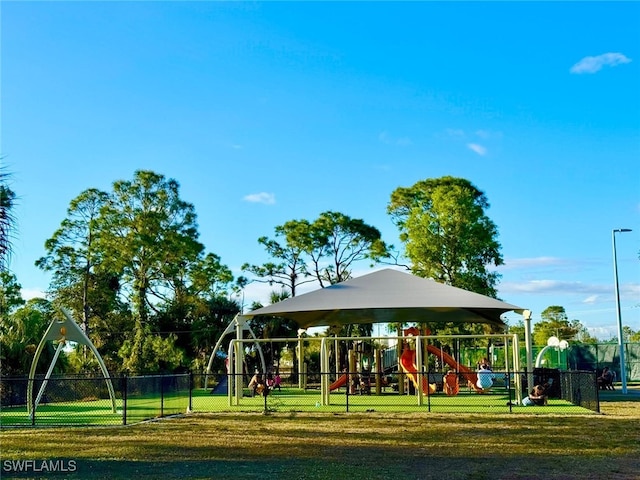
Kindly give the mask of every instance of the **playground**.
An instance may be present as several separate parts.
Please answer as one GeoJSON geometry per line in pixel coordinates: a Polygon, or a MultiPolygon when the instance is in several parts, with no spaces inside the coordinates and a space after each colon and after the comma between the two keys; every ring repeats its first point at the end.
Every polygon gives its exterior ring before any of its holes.
{"type": "MultiPolygon", "coordinates": [[[[125,425],[178,414],[235,412],[260,413],[341,413],[353,412],[517,414],[591,415],[600,410],[595,372],[561,371],[557,369],[529,372],[518,369],[523,354],[516,336],[504,334],[482,335],[421,335],[417,327],[408,327],[397,337],[321,337],[276,339],[230,338],[225,371],[214,374],[189,374],[110,378],[41,377],[30,379],[2,379],[4,395],[14,399],[10,403],[3,397],[0,425],[6,427],[81,425],[125,425]],[[529,384],[551,384],[547,405],[523,407],[529,384]],[[252,375],[266,379],[283,374],[282,383],[263,386],[257,394],[251,387],[252,375]],[[492,364],[489,384],[480,387],[480,373],[472,365],[488,362],[490,357],[492,364]],[[284,357],[273,358],[273,352],[284,352],[284,357]],[[233,365],[240,365],[240,374],[233,370],[233,365]]],[[[557,354],[552,350],[548,352],[554,358],[557,354]]]]}
{"type": "MultiPolygon", "coordinates": [[[[75,399],[69,398],[68,391],[80,390],[76,385],[91,382],[93,389],[100,379],[86,379],[71,378],[50,380],[48,396],[38,406],[35,415],[30,415],[24,404],[3,407],[0,413],[0,424],[3,428],[41,426],[88,426],[129,425],[147,420],[188,413],[302,413],[328,414],[345,413],[446,413],[495,415],[499,414],[576,415],[596,415],[593,408],[576,404],[562,398],[550,398],[548,405],[524,407],[516,403],[514,390],[506,387],[502,379],[495,387],[483,394],[468,386],[464,386],[454,395],[449,395],[438,387],[428,391],[420,402],[415,388],[407,388],[403,395],[394,389],[394,384],[384,386],[378,394],[374,386],[368,390],[360,389],[353,390],[345,385],[337,385],[331,390],[328,403],[322,404],[322,397],[319,384],[311,384],[302,390],[288,381],[281,387],[253,397],[250,388],[244,387],[240,403],[229,405],[228,393],[212,393],[210,388],[185,388],[137,394],[130,388],[125,396],[120,390],[121,380],[116,381],[116,408],[114,412],[108,394],[100,398],[93,396],[75,399]],[[66,400],[58,396],[57,392],[65,392],[66,400]]],[[[180,377],[182,385],[196,385],[204,380],[204,376],[184,376],[180,377]]],[[[571,374],[571,382],[576,383],[575,374],[571,374]]],[[[585,381],[593,381],[590,374],[585,381]]]]}
{"type": "MultiPolygon", "coordinates": [[[[124,378],[125,386],[113,386],[118,380],[110,376],[98,352],[66,310],[63,319],[52,321],[36,351],[27,384],[16,387],[3,378],[3,399],[2,426],[54,424],[110,424],[124,424],[186,412],[257,411],[374,412],[519,412],[533,385],[545,387],[544,411],[551,413],[587,413],[599,410],[595,373],[534,370],[528,311],[498,300],[393,270],[381,270],[237,316],[229,324],[212,350],[204,380],[194,381],[194,375],[182,376],[182,384],[174,375],[124,378]],[[96,355],[104,378],[91,380],[104,385],[89,389],[81,388],[82,379],[56,379],[51,376],[58,355],[67,340],[86,345],[96,355]],[[517,336],[504,333],[473,335],[432,335],[423,322],[447,322],[451,324],[482,323],[497,331],[506,331],[500,315],[512,309],[521,312],[525,319],[524,355],[517,336]],[[398,336],[371,337],[309,336],[304,334],[310,327],[380,322],[411,325],[398,331],[398,336]],[[298,338],[256,338],[251,328],[251,318],[273,316],[287,318],[299,324],[298,338]],[[48,340],[58,344],[56,353],[44,377],[35,375],[39,356],[48,340]],[[265,384],[268,378],[279,375],[287,369],[288,387],[276,390],[265,384]],[[213,363],[222,356],[226,359],[214,375],[213,363]],[[61,381],[69,384],[52,388],[53,383],[61,381]],[[256,386],[266,393],[256,397],[256,386]]],[[[569,344],[555,340],[544,349],[565,350],[569,344]]]]}

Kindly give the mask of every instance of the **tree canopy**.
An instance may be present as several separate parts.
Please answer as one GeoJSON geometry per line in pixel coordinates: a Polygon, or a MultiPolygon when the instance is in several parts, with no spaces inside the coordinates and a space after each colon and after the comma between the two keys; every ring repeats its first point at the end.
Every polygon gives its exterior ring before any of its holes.
{"type": "Polygon", "coordinates": [[[9,178],[9,174],[0,170],[0,270],[6,270],[8,263],[8,257],[11,251],[13,229],[15,225],[15,220],[13,210],[16,196],[9,186],[8,182],[9,178]]]}
{"type": "Polygon", "coordinates": [[[272,285],[277,284],[286,289],[291,296],[295,296],[297,287],[302,284],[315,281],[322,287],[348,280],[351,276],[354,263],[365,260],[375,263],[389,255],[389,248],[382,239],[379,230],[360,219],[354,219],[342,213],[327,211],[320,214],[313,223],[306,220],[292,220],[275,228],[276,236],[279,240],[274,240],[261,236],[258,241],[263,245],[273,260],[261,265],[244,264],[243,268],[257,276],[259,281],[265,281],[272,285]]]}
{"type": "MultiPolygon", "coordinates": [[[[171,369],[186,366],[187,357],[205,357],[202,345],[212,343],[201,334],[204,330],[213,334],[222,328],[211,328],[210,324],[226,321],[219,316],[221,299],[234,289],[232,273],[214,253],[205,253],[204,247],[198,240],[198,229],[194,206],[180,198],[178,182],[151,171],[136,171],[132,180],[119,180],[113,183],[112,191],[86,190],[73,200],[60,227],[45,244],[47,254],[36,262],[39,267],[52,272],[51,292],[54,303],[72,309],[82,320],[83,326],[99,349],[107,350],[105,357],[120,358],[118,369],[136,373],[162,368],[171,369]]],[[[233,302],[233,307],[224,306],[224,317],[238,313],[239,307],[233,302]]]]}
{"type": "MultiPolygon", "coordinates": [[[[188,368],[203,369],[218,338],[229,322],[244,308],[234,299],[248,281],[245,277],[236,278],[217,253],[207,252],[200,242],[195,206],[181,198],[179,182],[152,171],[136,170],[132,179],[115,181],[109,191],[88,188],[73,199],[58,229],[45,241],[45,255],[36,261],[36,266],[53,274],[47,300],[22,302],[18,281],[5,268],[1,273],[2,342],[18,342],[16,334],[26,337],[9,350],[14,373],[28,363],[28,352],[58,307],[70,308],[102,355],[110,371],[137,373],[188,368]]],[[[412,186],[395,189],[387,209],[398,229],[414,274],[494,297],[499,276],[491,267],[502,264],[497,227],[485,214],[490,205],[484,193],[464,178],[446,177],[422,180],[412,186]]],[[[385,244],[378,229],[362,220],[334,211],[324,211],[315,220],[293,219],[275,227],[275,236],[257,238],[270,258],[263,264],[244,263],[243,268],[259,281],[282,287],[272,294],[272,302],[297,294],[299,286],[311,281],[324,287],[347,280],[358,262],[367,262],[371,267],[392,257],[393,247],[385,244]]],[[[543,312],[543,320],[535,325],[534,340],[544,343],[551,334],[568,339],[591,341],[587,331],[577,320],[569,321],[562,307],[552,306],[543,312]]],[[[3,263],[10,248],[14,195],[7,185],[6,175],[0,175],[0,251],[3,263]]],[[[252,325],[259,336],[296,336],[295,324],[276,318],[259,318],[252,325]]],[[[424,327],[440,333],[480,333],[482,326],[460,327],[433,324],[424,327]]],[[[75,352],[66,366],[86,373],[96,366],[81,352],[75,352]]],[[[370,335],[372,325],[352,325],[329,333],[370,335]]],[[[283,352],[267,347],[270,359],[277,363],[283,352]]]]}
{"type": "Polygon", "coordinates": [[[588,333],[585,338],[585,329],[579,320],[569,320],[564,307],[556,305],[553,305],[546,308],[541,314],[541,321],[536,322],[533,327],[533,342],[537,345],[546,345],[549,337],[554,336],[561,340],[576,340],[580,341],[580,335],[582,335],[582,339],[588,341],[588,333]]]}
{"type": "Polygon", "coordinates": [[[387,210],[400,231],[400,239],[404,243],[406,255],[410,260],[412,272],[419,276],[432,278],[440,282],[496,298],[496,285],[500,275],[487,267],[501,265],[503,261],[498,240],[498,229],[485,212],[490,206],[484,193],[466,179],[447,176],[440,178],[422,180],[410,187],[400,187],[393,192],[387,210]]]}

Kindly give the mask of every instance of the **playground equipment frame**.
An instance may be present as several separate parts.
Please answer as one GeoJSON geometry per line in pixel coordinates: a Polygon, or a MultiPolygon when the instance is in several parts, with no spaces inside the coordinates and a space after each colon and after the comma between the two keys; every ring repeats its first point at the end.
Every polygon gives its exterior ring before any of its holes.
{"type": "Polygon", "coordinates": [[[86,345],[95,355],[105,379],[111,401],[112,412],[116,414],[116,401],[114,389],[110,376],[102,358],[98,351],[87,336],[73,319],[70,313],[65,309],[60,309],[65,318],[61,320],[52,319],[35,352],[29,375],[27,391],[27,408],[29,414],[32,418],[43,395],[58,358],[67,340],[86,345]],[[33,389],[37,365],[41,354],[44,349],[46,342],[51,340],[59,342],[57,348],[39,391],[34,402],[33,400],[33,389]]]}
{"type": "MultiPolygon", "coordinates": [[[[424,375],[424,360],[422,350],[422,343],[434,339],[503,339],[505,347],[505,366],[507,371],[520,371],[519,356],[519,343],[517,334],[485,334],[483,335],[423,335],[411,336],[410,338],[416,341],[416,363],[418,383],[421,386],[424,375]],[[511,344],[512,366],[509,362],[509,344],[511,344]]],[[[253,339],[236,339],[230,341],[228,350],[229,368],[228,374],[229,378],[229,385],[234,387],[228,389],[228,396],[229,406],[239,406],[243,393],[242,372],[244,350],[242,346],[246,343],[285,342],[291,342],[293,338],[253,339]]],[[[329,343],[336,341],[361,341],[386,340],[396,340],[400,342],[407,340],[407,336],[373,336],[371,337],[309,337],[303,340],[308,341],[320,341],[320,367],[323,372],[331,371],[329,356],[329,343]]],[[[330,383],[327,376],[321,376],[321,402],[323,406],[330,405],[330,383]]],[[[517,375],[514,379],[515,385],[516,401],[520,403],[522,394],[521,379],[517,375]]],[[[424,392],[419,387],[417,390],[418,404],[423,406],[424,398],[424,392]]],[[[303,357],[302,350],[298,357],[303,357]]],[[[298,348],[302,348],[301,341],[298,348]]],[[[264,375],[268,374],[265,368],[264,375]]]]}

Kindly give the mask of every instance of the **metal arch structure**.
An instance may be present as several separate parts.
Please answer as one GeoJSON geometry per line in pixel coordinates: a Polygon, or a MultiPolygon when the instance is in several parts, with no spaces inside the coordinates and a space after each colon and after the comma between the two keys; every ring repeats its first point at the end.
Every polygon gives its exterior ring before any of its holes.
{"type": "Polygon", "coordinates": [[[29,375],[27,393],[27,409],[29,414],[33,416],[41,399],[60,353],[67,341],[72,341],[87,346],[95,355],[105,379],[111,400],[112,413],[116,413],[116,400],[115,393],[112,382],[105,364],[101,356],[98,351],[67,310],[61,309],[64,316],[62,320],[53,319],[50,323],[48,328],[40,342],[34,356],[29,375]],[[44,379],[34,403],[33,398],[33,389],[36,369],[40,356],[46,345],[47,341],[53,341],[58,343],[56,351],[44,379]]]}
{"type": "Polygon", "coordinates": [[[263,371],[266,375],[267,369],[263,352],[255,334],[248,323],[248,318],[238,313],[228,325],[218,340],[211,354],[205,373],[205,378],[204,385],[206,389],[208,382],[208,377],[212,372],[211,370],[215,356],[222,344],[224,338],[235,330],[236,334],[236,339],[243,339],[243,331],[248,331],[255,341],[260,357],[263,371]]]}
{"type": "Polygon", "coordinates": [[[547,340],[547,345],[542,349],[541,349],[536,358],[535,365],[536,368],[541,368],[543,360],[544,354],[550,349],[554,348],[561,351],[566,349],[569,347],[569,343],[565,340],[559,340],[557,337],[553,336],[547,340]]]}

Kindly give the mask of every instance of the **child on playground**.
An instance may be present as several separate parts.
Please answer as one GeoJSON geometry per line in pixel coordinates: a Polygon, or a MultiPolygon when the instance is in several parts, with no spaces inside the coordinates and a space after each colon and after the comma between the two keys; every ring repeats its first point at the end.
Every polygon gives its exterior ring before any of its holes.
{"type": "Polygon", "coordinates": [[[480,389],[480,393],[483,393],[488,390],[492,387],[495,379],[495,374],[491,370],[487,364],[482,364],[479,369],[477,373],[477,379],[476,386],[480,389]]]}
{"type": "Polygon", "coordinates": [[[456,395],[459,391],[459,383],[458,376],[453,370],[449,370],[443,379],[443,389],[446,394],[450,396],[456,395]]]}
{"type": "Polygon", "coordinates": [[[251,391],[253,396],[257,395],[255,394],[257,393],[261,393],[263,388],[264,388],[264,382],[260,373],[256,372],[249,383],[248,387],[251,391]]]}
{"type": "Polygon", "coordinates": [[[531,391],[527,397],[523,398],[522,403],[523,406],[531,406],[535,405],[538,406],[542,406],[547,405],[548,398],[546,394],[546,388],[542,385],[536,385],[531,391]]]}

